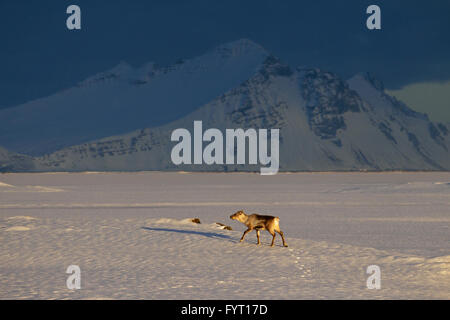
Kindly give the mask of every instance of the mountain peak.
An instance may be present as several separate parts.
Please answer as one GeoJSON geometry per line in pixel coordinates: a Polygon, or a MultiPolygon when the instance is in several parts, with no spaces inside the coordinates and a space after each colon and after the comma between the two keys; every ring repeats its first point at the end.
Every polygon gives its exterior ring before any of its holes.
{"type": "Polygon", "coordinates": [[[126,73],[133,70],[133,67],[127,63],[128,62],[121,60],[116,66],[106,72],[109,73],[118,74],[118,75],[126,73]]]}
{"type": "Polygon", "coordinates": [[[283,64],[278,58],[272,55],[268,55],[266,59],[264,60],[263,65],[260,71],[260,72],[266,79],[270,76],[281,76],[288,77],[292,75],[293,73],[292,69],[287,65],[283,64]]]}
{"type": "Polygon", "coordinates": [[[385,88],[383,82],[374,76],[374,74],[370,72],[361,72],[357,74],[351,79],[358,80],[363,80],[367,82],[378,91],[384,92],[385,88]]]}
{"type": "Polygon", "coordinates": [[[222,55],[231,56],[240,56],[258,52],[264,55],[269,55],[268,51],[260,45],[256,43],[249,39],[244,38],[233,41],[217,46],[214,50],[222,55]]]}
{"type": "Polygon", "coordinates": [[[117,65],[112,68],[89,77],[77,84],[78,87],[82,87],[91,85],[95,83],[108,81],[109,80],[113,80],[119,78],[124,75],[128,74],[134,70],[128,63],[124,61],[120,61],[117,65]]]}

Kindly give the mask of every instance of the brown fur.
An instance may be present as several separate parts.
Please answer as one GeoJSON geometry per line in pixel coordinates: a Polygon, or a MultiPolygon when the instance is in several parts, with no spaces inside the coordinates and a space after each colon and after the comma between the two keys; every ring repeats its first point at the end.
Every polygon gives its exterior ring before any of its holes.
{"type": "Polygon", "coordinates": [[[246,215],[242,209],[230,216],[230,219],[236,220],[246,225],[248,229],[245,231],[240,240],[242,242],[246,234],[254,229],[256,230],[257,236],[257,244],[260,245],[260,230],[266,230],[273,236],[271,246],[274,246],[275,236],[276,238],[276,233],[279,233],[282,239],[284,247],[288,246],[285,241],[283,232],[280,230],[279,223],[279,217],[270,216],[264,215],[260,215],[256,214],[246,215]]]}

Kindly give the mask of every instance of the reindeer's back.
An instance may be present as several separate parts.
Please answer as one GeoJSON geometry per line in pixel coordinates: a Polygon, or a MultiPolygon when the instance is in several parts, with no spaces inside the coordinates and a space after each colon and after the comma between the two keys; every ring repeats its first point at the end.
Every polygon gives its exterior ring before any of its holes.
{"type": "Polygon", "coordinates": [[[251,214],[249,217],[248,222],[256,229],[271,229],[276,225],[278,225],[279,218],[277,217],[267,215],[251,214]]]}

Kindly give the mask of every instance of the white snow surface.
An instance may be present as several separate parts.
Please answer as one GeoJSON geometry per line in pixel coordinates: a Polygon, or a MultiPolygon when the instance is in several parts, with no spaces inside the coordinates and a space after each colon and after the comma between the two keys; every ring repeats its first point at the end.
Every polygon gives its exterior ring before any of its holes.
{"type": "Polygon", "coordinates": [[[360,299],[450,299],[450,173],[437,172],[419,173],[286,173],[270,176],[248,173],[179,173],[171,172],[109,173],[20,173],[0,175],[0,299],[360,299]],[[242,244],[238,241],[246,227],[229,219],[230,214],[240,210],[278,216],[289,247],[284,248],[278,235],[275,248],[269,246],[271,238],[267,231],[262,232],[262,246],[256,246],[256,233],[249,233],[242,244]],[[78,265],[81,269],[81,289],[72,291],[66,288],[66,270],[69,265],[78,265]],[[378,265],[381,270],[381,290],[369,290],[366,286],[368,265],[378,265]],[[215,222],[231,226],[233,230],[221,230],[215,222]],[[193,224],[188,218],[200,218],[201,224],[193,224]]]}

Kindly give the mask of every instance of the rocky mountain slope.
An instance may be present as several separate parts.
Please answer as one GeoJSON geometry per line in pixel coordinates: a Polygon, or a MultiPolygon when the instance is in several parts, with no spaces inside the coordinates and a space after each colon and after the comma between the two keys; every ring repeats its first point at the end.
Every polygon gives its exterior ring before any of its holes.
{"type": "Polygon", "coordinates": [[[0,172],[21,171],[34,171],[34,159],[29,156],[11,152],[1,147],[0,148],[0,172]]]}

